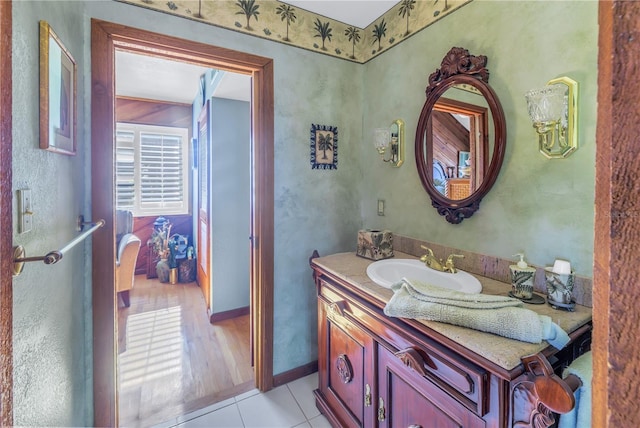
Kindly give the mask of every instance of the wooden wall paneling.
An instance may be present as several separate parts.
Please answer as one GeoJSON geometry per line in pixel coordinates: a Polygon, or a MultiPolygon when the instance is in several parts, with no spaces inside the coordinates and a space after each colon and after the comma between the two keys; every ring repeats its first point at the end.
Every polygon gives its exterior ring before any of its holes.
{"type": "Polygon", "coordinates": [[[118,97],[116,100],[116,117],[117,121],[135,123],[149,125],[182,127],[189,129],[189,138],[192,138],[192,106],[188,104],[173,103],[164,101],[148,100],[125,97],[118,97]]]}
{"type": "Polygon", "coordinates": [[[640,298],[638,254],[640,250],[640,200],[638,171],[640,171],[640,146],[637,141],[640,130],[640,82],[638,78],[640,61],[640,2],[615,0],[599,2],[598,98],[596,164],[593,311],[594,320],[592,402],[592,427],[640,427],[640,413],[637,409],[637,398],[640,393],[640,384],[636,381],[640,375],[640,352],[638,312],[640,298]]]}
{"type": "Polygon", "coordinates": [[[13,306],[12,291],[12,264],[13,260],[12,237],[13,232],[12,213],[12,101],[12,1],[0,1],[0,71],[0,138],[0,216],[3,220],[0,224],[0,292],[0,426],[13,426],[13,335],[12,310],[13,306]]]}
{"type": "Polygon", "coordinates": [[[449,113],[434,110],[432,113],[433,151],[433,157],[443,163],[446,167],[451,166],[456,167],[454,171],[454,176],[457,176],[458,154],[459,151],[469,151],[469,132],[449,113]]]}
{"type": "MultiPolygon", "coordinates": [[[[469,131],[451,114],[446,112],[436,111],[434,109],[433,113],[434,123],[434,134],[440,135],[443,140],[450,145],[454,146],[453,151],[457,154],[458,151],[469,151],[470,149],[469,131]]],[[[456,159],[456,166],[457,164],[457,157],[456,159]]]]}

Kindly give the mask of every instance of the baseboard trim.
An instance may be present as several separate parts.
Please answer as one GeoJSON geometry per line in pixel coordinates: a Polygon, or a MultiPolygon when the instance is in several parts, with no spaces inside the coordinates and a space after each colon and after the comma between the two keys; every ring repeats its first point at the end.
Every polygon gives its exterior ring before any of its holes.
{"type": "Polygon", "coordinates": [[[318,371],[318,361],[316,360],[307,364],[279,374],[274,376],[273,380],[274,387],[277,387],[298,379],[318,371]]]}
{"type": "MultiPolygon", "coordinates": [[[[235,318],[241,316],[248,315],[250,312],[250,306],[238,308],[232,310],[216,313],[210,313],[209,318],[211,324],[229,319],[235,318]]],[[[210,312],[210,310],[207,311],[210,312]]]]}

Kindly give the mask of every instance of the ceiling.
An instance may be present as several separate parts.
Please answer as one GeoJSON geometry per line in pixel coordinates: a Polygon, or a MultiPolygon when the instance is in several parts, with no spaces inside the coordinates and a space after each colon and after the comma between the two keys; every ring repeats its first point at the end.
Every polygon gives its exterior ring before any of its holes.
{"type": "Polygon", "coordinates": [[[361,28],[365,28],[374,21],[394,6],[399,1],[379,0],[344,0],[340,1],[334,0],[295,0],[286,2],[292,5],[341,22],[361,28]]]}
{"type": "MultiPolygon", "coordinates": [[[[166,60],[160,58],[119,51],[116,54],[116,95],[191,104],[200,91],[200,77],[207,69],[196,65],[166,60]]],[[[364,28],[395,5],[398,1],[380,0],[294,0],[287,3],[356,27],[364,28]]],[[[246,101],[250,101],[250,76],[233,73],[224,73],[212,96],[246,101]]]]}
{"type": "MultiPolygon", "coordinates": [[[[191,104],[200,91],[200,76],[206,72],[208,68],[176,61],[171,61],[156,57],[121,51],[116,51],[116,95],[129,97],[191,104]]],[[[250,102],[250,76],[234,73],[225,73],[214,91],[213,96],[220,98],[226,98],[250,102]]]]}

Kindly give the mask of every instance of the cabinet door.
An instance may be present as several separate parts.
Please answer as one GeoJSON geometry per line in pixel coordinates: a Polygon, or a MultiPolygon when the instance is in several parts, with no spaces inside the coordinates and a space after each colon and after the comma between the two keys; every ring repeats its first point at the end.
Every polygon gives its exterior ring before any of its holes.
{"type": "Polygon", "coordinates": [[[421,427],[425,428],[436,427],[440,428],[457,427],[471,428],[485,426],[484,421],[429,380],[407,366],[397,357],[383,346],[378,345],[378,376],[379,396],[376,403],[377,407],[377,414],[380,428],[393,427],[421,427]]]}
{"type": "Polygon", "coordinates": [[[373,419],[372,400],[373,354],[374,348],[372,338],[358,326],[348,319],[345,313],[340,309],[336,310],[335,306],[320,304],[320,308],[325,315],[323,320],[325,333],[321,338],[321,350],[319,360],[320,382],[320,389],[325,399],[334,412],[342,427],[349,427],[372,426],[373,419]],[[322,347],[322,342],[324,342],[324,351],[322,347]]]}

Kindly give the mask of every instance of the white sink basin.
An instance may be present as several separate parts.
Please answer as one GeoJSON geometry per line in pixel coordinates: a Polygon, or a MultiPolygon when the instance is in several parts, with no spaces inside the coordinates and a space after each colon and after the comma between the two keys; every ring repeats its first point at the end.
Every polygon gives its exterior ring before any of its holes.
{"type": "Polygon", "coordinates": [[[480,293],[482,290],[482,286],[478,279],[466,272],[459,270],[455,273],[442,272],[426,267],[424,263],[419,260],[411,259],[385,259],[373,263],[369,265],[366,272],[370,279],[379,285],[389,289],[392,284],[396,283],[404,277],[410,280],[415,280],[426,283],[431,285],[467,293],[480,293]]]}

